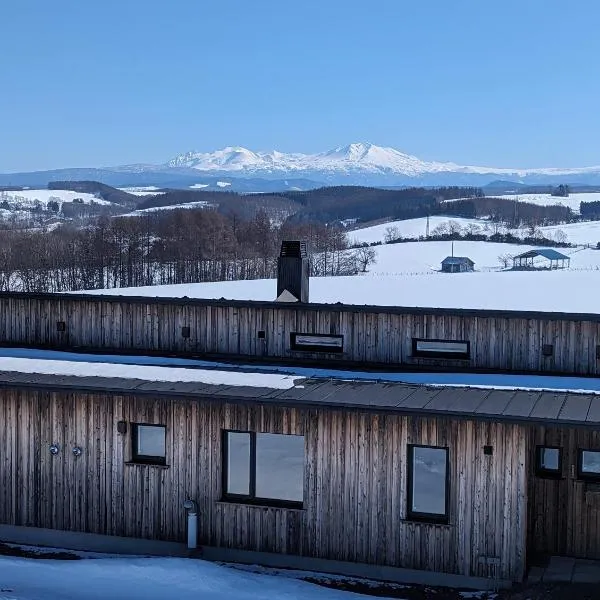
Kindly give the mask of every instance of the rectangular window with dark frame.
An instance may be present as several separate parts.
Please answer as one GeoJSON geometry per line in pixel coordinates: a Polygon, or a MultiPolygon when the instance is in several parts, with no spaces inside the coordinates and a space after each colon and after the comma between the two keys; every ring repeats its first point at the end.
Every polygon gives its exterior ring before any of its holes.
{"type": "Polygon", "coordinates": [[[132,462],[143,464],[166,465],[166,427],[161,425],[139,424],[133,424],[132,431],[132,462]]]}
{"type": "Polygon", "coordinates": [[[415,357],[447,358],[466,359],[470,359],[470,342],[466,341],[413,338],[412,343],[412,352],[415,357]]]}
{"type": "Polygon", "coordinates": [[[538,477],[559,478],[562,476],[562,448],[558,447],[544,446],[536,446],[536,474],[538,477]]]}
{"type": "Polygon", "coordinates": [[[448,523],[449,474],[449,448],[418,445],[408,445],[408,508],[407,519],[438,523],[448,523]]]}
{"type": "Polygon", "coordinates": [[[223,431],[223,438],[223,495],[225,500],[261,505],[268,505],[294,508],[303,506],[305,452],[304,445],[304,436],[279,434],[232,431],[223,431]]]}
{"type": "Polygon", "coordinates": [[[332,353],[343,353],[343,335],[305,334],[293,332],[290,335],[290,341],[291,349],[295,351],[319,352],[332,353]]]}
{"type": "Polygon", "coordinates": [[[600,451],[580,449],[578,459],[578,477],[581,479],[600,481],[600,451]]]}

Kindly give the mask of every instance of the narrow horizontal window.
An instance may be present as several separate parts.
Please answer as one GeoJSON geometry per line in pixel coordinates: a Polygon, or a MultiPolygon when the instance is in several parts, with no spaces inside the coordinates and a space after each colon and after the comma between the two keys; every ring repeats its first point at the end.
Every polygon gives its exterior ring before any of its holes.
{"type": "Polygon", "coordinates": [[[290,333],[291,350],[304,351],[338,353],[343,352],[343,335],[310,334],[290,333]]]}
{"type": "Polygon", "coordinates": [[[133,434],[132,438],[133,444],[132,461],[136,463],[166,465],[166,426],[157,425],[133,424],[133,434]]]}
{"type": "Polygon", "coordinates": [[[448,522],[449,467],[449,455],[448,448],[438,447],[410,445],[408,449],[408,519],[446,523],[448,522]]]}
{"type": "Polygon", "coordinates": [[[538,477],[551,477],[553,478],[560,477],[562,473],[562,449],[558,447],[538,446],[536,449],[536,473],[538,477]]]}
{"type": "Polygon", "coordinates": [[[597,480],[600,481],[600,451],[586,450],[580,450],[578,464],[579,462],[579,477],[583,479],[597,480]]]}
{"type": "Polygon", "coordinates": [[[470,357],[470,342],[466,341],[443,340],[425,339],[413,338],[413,356],[452,358],[460,358],[462,359],[470,357]]]}
{"type": "Polygon", "coordinates": [[[224,496],[226,500],[286,507],[301,507],[303,502],[305,450],[303,436],[264,433],[225,431],[223,441],[224,463],[224,496]]]}

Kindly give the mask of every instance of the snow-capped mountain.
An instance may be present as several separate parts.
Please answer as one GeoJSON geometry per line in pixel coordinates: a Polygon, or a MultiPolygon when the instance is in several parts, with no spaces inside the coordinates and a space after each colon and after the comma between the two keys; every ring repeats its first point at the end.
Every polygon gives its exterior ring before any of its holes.
{"type": "Polygon", "coordinates": [[[496,178],[500,176],[517,180],[569,176],[591,176],[600,177],[600,166],[569,169],[513,169],[471,166],[463,166],[450,162],[428,162],[390,147],[382,147],[367,143],[353,143],[320,153],[310,154],[253,151],[242,147],[229,147],[209,153],[189,152],[175,158],[167,163],[167,167],[191,168],[199,171],[222,172],[233,175],[250,174],[257,176],[281,176],[286,174],[327,181],[332,179],[363,176],[358,180],[368,176],[369,180],[383,177],[382,184],[396,178],[400,184],[410,180],[434,179],[450,183],[455,180],[482,179],[496,178]]]}

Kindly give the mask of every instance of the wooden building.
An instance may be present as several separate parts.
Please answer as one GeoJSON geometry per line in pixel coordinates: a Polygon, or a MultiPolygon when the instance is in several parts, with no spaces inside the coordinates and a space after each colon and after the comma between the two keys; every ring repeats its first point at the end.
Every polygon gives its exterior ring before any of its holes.
{"type": "Polygon", "coordinates": [[[373,576],[392,577],[396,568],[449,574],[448,583],[465,584],[464,578],[486,578],[501,586],[523,579],[530,556],[543,553],[600,559],[600,396],[552,392],[420,386],[381,382],[298,378],[277,383],[260,373],[249,374],[248,384],[217,385],[215,371],[206,371],[206,382],[144,380],[136,373],[130,378],[30,374],[0,371],[0,540],[25,527],[186,543],[186,499],[198,504],[198,541],[203,550],[219,549],[223,552],[249,552],[248,562],[259,562],[262,555],[286,557],[288,566],[317,568],[334,572],[352,571],[349,565],[371,566],[373,576]]]}
{"type": "Polygon", "coordinates": [[[441,271],[447,273],[456,273],[469,272],[474,271],[474,267],[475,263],[471,259],[467,257],[461,257],[449,256],[444,259],[441,264],[441,271]]]}
{"type": "Polygon", "coordinates": [[[600,315],[482,310],[420,308],[339,304],[292,303],[64,294],[0,293],[0,346],[32,347],[112,353],[154,354],[264,361],[329,364],[367,368],[522,372],[600,375],[600,315]]]}

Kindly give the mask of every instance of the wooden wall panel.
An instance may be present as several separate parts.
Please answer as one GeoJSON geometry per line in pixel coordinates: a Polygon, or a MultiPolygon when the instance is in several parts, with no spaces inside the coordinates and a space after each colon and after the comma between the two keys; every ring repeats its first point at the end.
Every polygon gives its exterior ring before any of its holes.
{"type": "Polygon", "coordinates": [[[299,409],[206,401],[155,399],[127,396],[0,390],[0,523],[179,541],[186,540],[184,500],[191,498],[199,502],[199,533],[203,544],[465,574],[519,580],[524,574],[527,501],[527,431],[524,426],[320,409],[299,409]],[[305,435],[305,510],[260,507],[222,502],[221,430],[226,429],[305,435]],[[407,521],[407,444],[447,445],[450,450],[450,523],[444,526],[407,521]],[[125,436],[115,431],[118,422],[164,424],[167,428],[167,468],[126,464],[131,458],[131,426],[125,436]],[[51,456],[48,449],[53,442],[61,445],[59,456],[51,456]],[[74,446],[82,446],[83,454],[76,458],[71,451],[74,446]],[[493,445],[494,455],[483,455],[484,445],[493,445]]]}
{"type": "Polygon", "coordinates": [[[533,457],[536,445],[561,447],[563,452],[562,473],[560,479],[550,479],[536,476],[534,468],[529,472],[529,549],[532,554],[561,555],[592,559],[600,559],[600,488],[598,484],[579,480],[577,476],[578,449],[595,450],[600,451],[600,431],[591,429],[569,429],[549,427],[540,427],[531,430],[529,454],[533,457]]]}
{"type": "Polygon", "coordinates": [[[208,304],[196,301],[189,304],[171,303],[149,298],[147,302],[71,297],[9,296],[0,297],[0,342],[4,344],[119,351],[152,352],[168,354],[206,354],[274,358],[313,359],[323,361],[388,364],[454,369],[458,368],[526,371],[594,375],[600,373],[600,361],[596,356],[596,349],[600,342],[600,322],[557,320],[506,315],[474,316],[461,314],[372,312],[333,305],[318,311],[301,306],[283,306],[208,304]],[[472,354],[471,361],[412,358],[412,337],[470,340],[472,354]],[[292,331],[344,335],[344,355],[297,352],[291,351],[289,335],[292,331]],[[542,344],[553,344],[553,357],[542,357],[542,344]],[[66,332],[57,332],[56,321],[66,321],[66,332]],[[191,327],[190,338],[183,338],[180,331],[183,326],[191,327]],[[258,331],[265,331],[265,339],[258,339],[258,331]]]}

